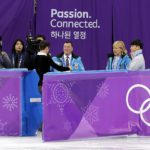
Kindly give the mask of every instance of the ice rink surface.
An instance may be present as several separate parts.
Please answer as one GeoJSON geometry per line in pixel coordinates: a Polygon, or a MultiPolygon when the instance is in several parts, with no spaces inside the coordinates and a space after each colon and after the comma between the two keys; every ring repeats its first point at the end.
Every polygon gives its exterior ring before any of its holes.
{"type": "Polygon", "coordinates": [[[34,137],[0,137],[0,150],[150,150],[150,137],[141,137],[133,136],[109,137],[105,137],[89,139],[71,140],[66,141],[50,142],[43,142],[41,139],[41,135],[39,132],[38,135],[34,137]]]}

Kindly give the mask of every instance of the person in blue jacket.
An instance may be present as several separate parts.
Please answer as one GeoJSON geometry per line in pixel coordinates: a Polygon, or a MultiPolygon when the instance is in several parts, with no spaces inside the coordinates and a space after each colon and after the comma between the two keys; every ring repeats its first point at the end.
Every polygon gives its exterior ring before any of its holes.
{"type": "Polygon", "coordinates": [[[131,61],[131,59],[127,53],[127,51],[125,45],[123,41],[116,41],[115,43],[114,41],[113,48],[113,53],[108,55],[108,59],[107,63],[106,70],[118,70],[127,69],[131,61]]]}
{"type": "MultiPolygon", "coordinates": [[[[63,52],[60,54],[52,58],[55,63],[61,66],[66,67],[71,66],[73,72],[74,71],[84,71],[85,69],[81,59],[82,58],[78,56],[73,53],[73,43],[70,41],[66,41],[64,44],[63,48],[63,52]]],[[[55,72],[57,72],[57,70],[55,69],[52,70],[55,72]]]]}

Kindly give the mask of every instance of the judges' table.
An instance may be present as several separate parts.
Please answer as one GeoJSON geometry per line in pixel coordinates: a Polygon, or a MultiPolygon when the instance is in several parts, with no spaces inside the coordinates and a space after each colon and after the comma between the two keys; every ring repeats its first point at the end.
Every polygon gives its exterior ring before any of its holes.
{"type": "Polygon", "coordinates": [[[43,141],[64,140],[78,138],[87,138],[92,137],[130,134],[145,135],[145,136],[150,135],[150,88],[150,71],[130,72],[116,72],[94,71],[86,71],[88,72],[74,73],[49,73],[44,76],[43,93],[44,120],[43,131],[43,141]]]}
{"type": "Polygon", "coordinates": [[[2,69],[0,71],[0,135],[15,136],[30,136],[35,135],[37,130],[41,124],[42,122],[42,113],[41,96],[39,92],[38,91],[37,85],[38,81],[38,77],[35,71],[29,72],[25,69],[12,69],[8,70],[2,69]]]}

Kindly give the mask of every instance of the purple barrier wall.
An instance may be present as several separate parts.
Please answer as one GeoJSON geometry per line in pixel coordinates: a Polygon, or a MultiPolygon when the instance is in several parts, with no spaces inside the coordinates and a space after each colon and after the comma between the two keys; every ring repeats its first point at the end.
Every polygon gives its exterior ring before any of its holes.
{"type": "Polygon", "coordinates": [[[45,141],[60,140],[65,140],[77,138],[83,138],[103,136],[120,135],[136,134],[141,135],[150,135],[150,119],[149,117],[150,113],[149,109],[150,107],[149,103],[150,99],[149,98],[150,92],[149,88],[150,84],[150,70],[145,72],[136,72],[134,73],[130,72],[114,73],[87,72],[79,74],[56,74],[52,75],[48,74],[44,76],[43,97],[44,117],[43,138],[45,141]]]}
{"type": "Polygon", "coordinates": [[[21,86],[22,82],[21,77],[22,79],[22,73],[20,72],[9,72],[9,76],[8,73],[8,71],[1,71],[0,76],[0,135],[3,136],[17,136],[21,135],[21,98],[21,86]]]}
{"type": "Polygon", "coordinates": [[[35,71],[28,71],[25,69],[16,69],[2,70],[1,68],[0,73],[0,136],[35,136],[37,131],[41,125],[42,123],[42,110],[41,95],[38,90],[38,80],[39,80],[38,76],[35,71]]]}

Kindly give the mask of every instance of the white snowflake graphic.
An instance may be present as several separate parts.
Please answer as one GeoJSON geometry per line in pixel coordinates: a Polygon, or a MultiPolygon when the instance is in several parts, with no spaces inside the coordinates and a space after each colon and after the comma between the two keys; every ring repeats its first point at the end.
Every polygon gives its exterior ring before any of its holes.
{"type": "Polygon", "coordinates": [[[61,113],[62,114],[64,110],[65,105],[69,103],[74,103],[70,94],[71,89],[74,83],[68,83],[68,81],[66,85],[65,81],[57,81],[57,83],[55,82],[47,85],[50,90],[50,99],[48,103],[47,104],[47,105],[52,104],[56,104],[58,107],[61,113]]]}
{"type": "Polygon", "coordinates": [[[69,92],[66,86],[67,85],[61,84],[63,83],[59,83],[54,87],[53,92],[53,97],[54,99],[57,103],[64,104],[67,100],[69,96],[69,92]]]}
{"type": "Polygon", "coordinates": [[[3,102],[1,103],[3,103],[2,107],[5,108],[11,112],[11,111],[16,110],[14,109],[18,107],[18,101],[17,103],[18,98],[17,98],[11,94],[7,95],[9,96],[3,97],[3,102]]]}
{"type": "Polygon", "coordinates": [[[98,112],[99,108],[98,106],[95,106],[91,104],[90,107],[88,104],[86,107],[82,108],[82,111],[85,118],[91,125],[98,121],[99,120],[98,116],[98,112]]]}
{"type": "Polygon", "coordinates": [[[67,121],[65,122],[64,123],[64,130],[68,132],[71,130],[72,130],[71,122],[67,121]]]}
{"type": "Polygon", "coordinates": [[[5,128],[7,124],[7,122],[2,122],[0,119],[0,135],[5,135],[5,128]]]}
{"type": "Polygon", "coordinates": [[[109,94],[109,85],[104,82],[101,82],[97,87],[97,92],[98,90],[97,95],[98,96],[102,98],[104,98],[108,96],[109,94]]]}

